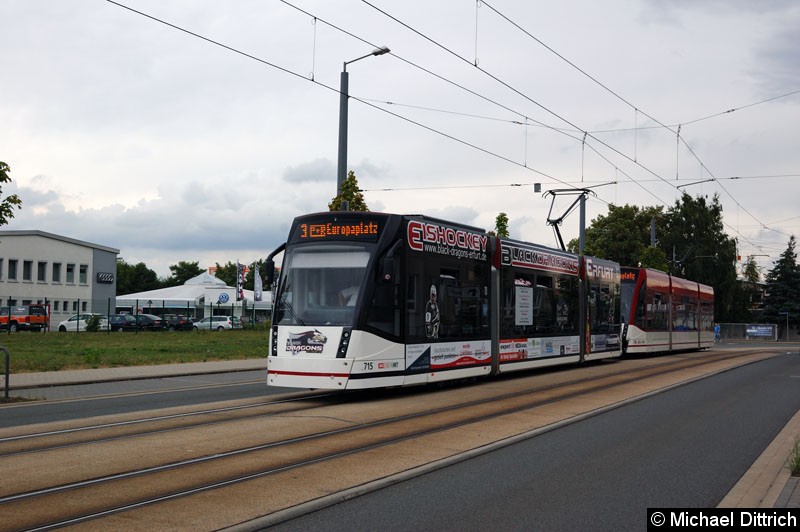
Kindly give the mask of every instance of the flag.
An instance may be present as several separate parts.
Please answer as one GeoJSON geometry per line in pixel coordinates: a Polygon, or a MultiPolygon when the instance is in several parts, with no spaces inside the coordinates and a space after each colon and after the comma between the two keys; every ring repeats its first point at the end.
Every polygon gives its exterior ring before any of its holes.
{"type": "Polygon", "coordinates": [[[237,260],[237,270],[236,293],[236,301],[244,301],[243,284],[243,268],[241,264],[240,265],[237,260]]]}
{"type": "Polygon", "coordinates": [[[262,284],[262,280],[259,273],[259,268],[257,263],[255,267],[254,278],[254,301],[262,301],[262,295],[263,289],[262,284]]]}

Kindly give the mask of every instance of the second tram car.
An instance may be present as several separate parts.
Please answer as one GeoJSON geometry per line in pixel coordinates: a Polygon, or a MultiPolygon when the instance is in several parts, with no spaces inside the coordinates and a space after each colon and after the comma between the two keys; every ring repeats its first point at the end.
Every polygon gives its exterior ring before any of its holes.
{"type": "Polygon", "coordinates": [[[630,354],[704,349],[712,347],[714,343],[713,323],[714,305],[714,292],[712,287],[699,283],[675,277],[660,271],[643,268],[621,268],[622,292],[621,313],[627,329],[625,337],[625,352],[630,354]]]}
{"type": "Polygon", "coordinates": [[[409,385],[496,374],[532,368],[622,355],[621,321],[629,323],[628,331],[637,332],[636,324],[619,311],[623,298],[621,267],[615,262],[577,255],[511,239],[495,237],[478,228],[419,215],[402,215],[366,212],[324,212],[295,218],[286,244],[275,250],[267,261],[267,282],[272,285],[275,254],[284,251],[280,276],[274,288],[274,306],[268,361],[268,384],[272,386],[345,390],[409,385]]]}

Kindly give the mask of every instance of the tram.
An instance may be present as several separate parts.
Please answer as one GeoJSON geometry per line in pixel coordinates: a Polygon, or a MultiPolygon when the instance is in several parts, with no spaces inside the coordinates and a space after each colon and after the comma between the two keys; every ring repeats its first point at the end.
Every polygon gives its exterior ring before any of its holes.
{"type": "Polygon", "coordinates": [[[366,212],[325,212],[295,218],[287,241],[267,258],[267,284],[273,284],[275,255],[284,252],[278,280],[274,282],[274,307],[268,361],[268,384],[273,386],[343,390],[402,386],[489,375],[550,365],[621,356],[620,266],[612,261],[580,256],[529,243],[493,236],[478,228],[419,215],[402,215],[366,212]]]}
{"type": "Polygon", "coordinates": [[[621,313],[627,329],[625,336],[625,352],[630,354],[696,350],[710,348],[714,343],[713,323],[714,317],[714,292],[712,287],[683,279],[652,269],[623,267],[621,271],[622,296],[621,301],[621,313]]]}

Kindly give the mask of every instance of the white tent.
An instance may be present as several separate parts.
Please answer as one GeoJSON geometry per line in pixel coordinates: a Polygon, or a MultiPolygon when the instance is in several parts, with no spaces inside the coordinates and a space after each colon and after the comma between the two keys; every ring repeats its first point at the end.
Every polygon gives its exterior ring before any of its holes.
{"type": "Polygon", "coordinates": [[[208,273],[204,272],[199,275],[187,281],[182,285],[118,296],[116,300],[117,309],[128,309],[132,311],[148,312],[152,309],[159,309],[172,312],[183,311],[195,314],[196,309],[212,306],[230,308],[238,308],[237,314],[241,314],[244,304],[248,310],[254,309],[259,310],[270,310],[272,306],[272,294],[268,291],[263,291],[263,301],[254,301],[254,292],[250,290],[243,290],[245,301],[236,301],[235,288],[227,286],[223,281],[208,273]]]}

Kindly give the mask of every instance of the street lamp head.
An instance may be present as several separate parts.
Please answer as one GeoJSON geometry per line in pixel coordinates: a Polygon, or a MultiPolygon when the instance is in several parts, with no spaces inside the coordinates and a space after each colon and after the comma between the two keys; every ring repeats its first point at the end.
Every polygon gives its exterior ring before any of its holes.
{"type": "Polygon", "coordinates": [[[375,56],[383,55],[390,52],[389,48],[385,46],[380,47],[373,50],[372,55],[375,56]]]}

